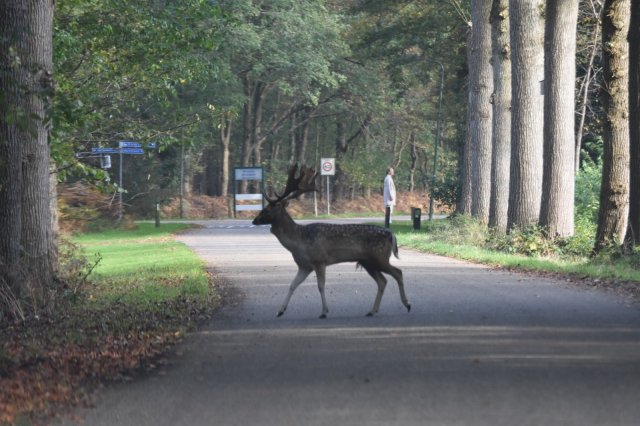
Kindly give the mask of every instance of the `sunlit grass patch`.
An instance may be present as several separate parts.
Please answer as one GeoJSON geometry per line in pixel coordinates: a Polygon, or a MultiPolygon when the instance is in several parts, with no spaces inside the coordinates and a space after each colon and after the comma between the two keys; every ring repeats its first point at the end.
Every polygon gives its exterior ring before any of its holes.
{"type": "Polygon", "coordinates": [[[91,278],[93,285],[89,299],[99,305],[119,302],[142,305],[169,301],[184,297],[205,299],[209,293],[209,280],[202,261],[189,249],[181,243],[173,241],[172,232],[187,228],[186,224],[171,224],[156,229],[153,224],[140,224],[138,229],[129,231],[115,230],[93,234],[83,234],[76,239],[88,257],[98,256],[100,261],[93,271],[91,278]]]}

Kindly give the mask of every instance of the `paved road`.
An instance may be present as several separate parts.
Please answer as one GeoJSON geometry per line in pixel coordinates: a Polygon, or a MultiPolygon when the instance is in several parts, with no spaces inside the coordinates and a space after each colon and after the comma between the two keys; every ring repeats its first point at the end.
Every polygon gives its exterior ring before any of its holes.
{"type": "Polygon", "coordinates": [[[167,367],[130,383],[110,386],[99,394],[96,408],[82,412],[88,425],[526,425],[640,425],[640,308],[610,294],[578,289],[556,281],[530,277],[400,249],[401,259],[392,262],[404,271],[407,294],[413,307],[409,314],[401,304],[396,283],[390,281],[377,317],[364,317],[375,297],[375,285],[364,271],[355,271],[354,264],[334,265],[327,270],[328,320],[317,319],[322,309],[313,274],[297,291],[282,318],[274,317],[296,271],[292,259],[265,227],[251,227],[248,221],[212,222],[179,238],[201,255],[226,281],[233,300],[204,329],[190,335],[171,353],[167,367]]]}

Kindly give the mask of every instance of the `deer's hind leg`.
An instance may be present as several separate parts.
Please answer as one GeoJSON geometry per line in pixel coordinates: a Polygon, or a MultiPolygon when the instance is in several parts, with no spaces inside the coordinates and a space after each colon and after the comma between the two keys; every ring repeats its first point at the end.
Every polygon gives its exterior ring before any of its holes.
{"type": "Polygon", "coordinates": [[[325,293],[325,276],[326,268],[323,264],[315,268],[316,275],[317,279],[318,288],[320,293],[322,304],[322,312],[319,318],[324,319],[327,317],[328,310],[328,306],[326,302],[325,293]]]}
{"type": "Polygon", "coordinates": [[[378,312],[382,297],[387,284],[387,280],[382,274],[376,267],[375,265],[368,263],[364,263],[360,262],[361,265],[375,281],[378,287],[378,289],[374,303],[371,309],[367,314],[367,316],[372,316],[378,312]]]}
{"type": "Polygon", "coordinates": [[[411,309],[411,304],[409,303],[405,293],[402,271],[398,268],[388,263],[382,271],[390,275],[397,281],[400,293],[401,300],[403,304],[407,309],[409,313],[411,309]]]}
{"type": "Polygon", "coordinates": [[[298,271],[296,275],[290,285],[288,293],[277,315],[279,317],[283,315],[293,294],[295,290],[307,277],[311,273],[312,269],[310,269],[299,267],[298,271]]]}

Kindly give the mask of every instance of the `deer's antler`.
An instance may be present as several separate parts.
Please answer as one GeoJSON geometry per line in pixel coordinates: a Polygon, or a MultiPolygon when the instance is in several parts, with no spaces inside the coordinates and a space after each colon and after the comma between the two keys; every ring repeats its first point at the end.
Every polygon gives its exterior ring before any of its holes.
{"type": "Polygon", "coordinates": [[[315,179],[317,175],[314,169],[305,166],[301,166],[299,175],[297,177],[298,165],[294,164],[289,167],[288,172],[288,178],[284,192],[281,195],[276,193],[275,194],[277,198],[273,199],[270,198],[265,195],[265,199],[270,203],[275,203],[281,201],[293,199],[299,197],[302,193],[317,191],[315,184],[315,179]]]}

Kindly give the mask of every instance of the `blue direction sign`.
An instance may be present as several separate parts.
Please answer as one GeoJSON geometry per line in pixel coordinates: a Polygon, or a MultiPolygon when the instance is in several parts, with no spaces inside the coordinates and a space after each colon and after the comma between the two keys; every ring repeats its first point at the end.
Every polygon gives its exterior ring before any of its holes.
{"type": "Polygon", "coordinates": [[[94,154],[132,154],[139,155],[144,154],[143,148],[103,148],[99,147],[97,148],[91,148],[91,153],[94,154]]]}
{"type": "Polygon", "coordinates": [[[119,141],[119,148],[142,148],[142,147],[141,143],[130,141],[119,141]]]}
{"type": "Polygon", "coordinates": [[[116,154],[120,152],[120,150],[116,148],[103,148],[99,147],[97,148],[91,148],[91,153],[94,154],[116,154]]]}
{"type": "Polygon", "coordinates": [[[119,150],[123,154],[144,154],[144,150],[141,148],[123,148],[119,150]]]}

